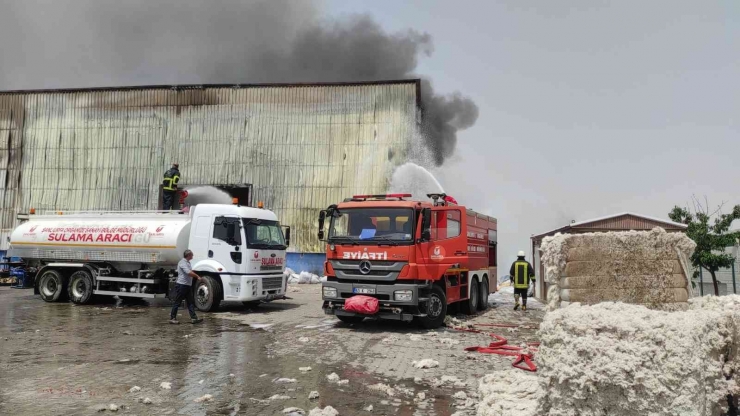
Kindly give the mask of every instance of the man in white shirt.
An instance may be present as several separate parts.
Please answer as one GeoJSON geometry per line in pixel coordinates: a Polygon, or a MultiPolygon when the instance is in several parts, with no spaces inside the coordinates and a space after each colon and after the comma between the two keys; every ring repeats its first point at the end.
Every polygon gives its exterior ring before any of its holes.
{"type": "Polygon", "coordinates": [[[194,298],[192,288],[192,279],[200,280],[201,277],[193,271],[190,262],[193,257],[193,252],[187,249],[184,253],[184,258],[180,260],[177,266],[177,271],[178,275],[174,291],[174,297],[169,324],[179,324],[177,318],[177,314],[180,303],[185,300],[191,320],[193,324],[201,322],[203,320],[198,318],[195,312],[194,298]]]}

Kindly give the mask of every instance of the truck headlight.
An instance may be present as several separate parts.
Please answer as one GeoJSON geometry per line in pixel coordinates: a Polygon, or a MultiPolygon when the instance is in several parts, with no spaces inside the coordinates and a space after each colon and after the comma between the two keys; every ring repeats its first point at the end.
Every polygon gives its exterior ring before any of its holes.
{"type": "Polygon", "coordinates": [[[397,301],[412,301],[413,299],[413,292],[410,290],[402,290],[400,291],[395,291],[394,294],[394,300],[397,301]]]}
{"type": "Polygon", "coordinates": [[[333,287],[323,287],[323,297],[328,298],[336,298],[337,296],[337,289],[333,287]]]}

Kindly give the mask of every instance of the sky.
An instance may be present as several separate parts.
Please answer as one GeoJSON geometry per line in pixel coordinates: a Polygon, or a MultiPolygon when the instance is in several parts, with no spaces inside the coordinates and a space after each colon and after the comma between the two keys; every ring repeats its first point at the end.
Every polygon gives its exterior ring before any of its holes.
{"type": "Polygon", "coordinates": [[[345,2],[340,0],[328,2],[334,13],[369,12],[391,30],[410,26],[431,34],[435,52],[421,61],[417,71],[430,76],[439,92],[459,90],[476,101],[480,114],[475,126],[459,133],[456,154],[434,173],[445,189],[461,203],[499,219],[500,258],[505,265],[514,260],[519,249],[531,254],[530,236],[555,229],[570,223],[628,211],[665,219],[673,206],[691,204],[692,194],[714,206],[724,202],[728,208],[740,203],[740,121],[740,1],[574,1],[566,2],[470,1],[451,2],[405,1],[345,2]]]}
{"type": "Polygon", "coordinates": [[[281,52],[304,23],[348,19],[358,13],[366,14],[391,36],[409,31],[429,37],[404,45],[417,59],[389,58],[388,66],[403,61],[399,68],[378,70],[377,76],[396,70],[429,78],[436,94],[460,93],[478,106],[476,123],[459,128],[455,150],[434,173],[447,192],[464,205],[498,218],[501,264],[513,261],[518,250],[531,251],[529,237],[577,221],[628,211],[664,218],[673,206],[689,204],[693,195],[712,204],[740,205],[737,162],[740,158],[740,2],[732,0],[698,2],[689,0],[532,2],[481,0],[444,1],[336,0],[286,2],[280,10],[243,1],[186,2],[176,10],[173,1],[97,1],[107,7],[89,7],[90,0],[56,1],[55,6],[32,0],[0,0],[0,25],[0,89],[184,83],[250,82],[250,74],[260,81],[259,67],[264,61],[250,53],[257,46],[281,52]],[[248,18],[261,13],[275,17],[262,24],[248,18]],[[214,4],[230,9],[225,17],[214,4]],[[189,55],[208,56],[205,62],[189,55]],[[233,57],[242,55],[251,57],[245,61],[233,57]]]}

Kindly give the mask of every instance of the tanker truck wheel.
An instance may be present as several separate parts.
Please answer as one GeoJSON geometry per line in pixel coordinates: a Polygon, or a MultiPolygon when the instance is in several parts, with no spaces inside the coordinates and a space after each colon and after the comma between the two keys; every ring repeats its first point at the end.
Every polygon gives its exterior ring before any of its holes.
{"type": "Polygon", "coordinates": [[[56,302],[64,300],[67,295],[67,279],[59,272],[55,270],[47,270],[39,277],[39,292],[42,299],[47,302],[56,302]]]}
{"type": "Polygon", "coordinates": [[[484,311],[488,309],[489,286],[488,279],[484,277],[479,285],[480,289],[479,295],[480,295],[479,299],[478,310],[480,311],[484,311]]]}
{"type": "Polygon", "coordinates": [[[467,315],[472,315],[476,313],[478,308],[479,291],[479,287],[477,279],[473,278],[470,282],[469,289],[470,287],[470,294],[468,299],[462,302],[462,312],[467,315]]]}
{"type": "Polygon", "coordinates": [[[91,274],[85,270],[78,270],[71,275],[69,279],[68,290],[68,294],[71,301],[76,304],[87,304],[93,299],[93,280],[91,274]]]}
{"type": "Polygon", "coordinates": [[[446,316],[447,308],[447,302],[444,290],[435,284],[428,295],[429,299],[421,306],[421,311],[427,315],[419,318],[419,321],[424,328],[429,329],[434,329],[443,325],[446,316]]]}
{"type": "Polygon", "coordinates": [[[222,290],[220,285],[212,276],[204,276],[196,283],[194,296],[195,300],[195,304],[198,310],[206,312],[210,311],[214,311],[218,309],[222,296],[222,290]]]}

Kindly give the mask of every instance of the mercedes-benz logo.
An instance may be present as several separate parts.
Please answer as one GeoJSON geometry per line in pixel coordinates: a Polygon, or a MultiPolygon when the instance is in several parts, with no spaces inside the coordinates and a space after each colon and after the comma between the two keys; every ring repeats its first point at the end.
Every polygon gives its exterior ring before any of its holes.
{"type": "Polygon", "coordinates": [[[363,275],[367,275],[371,270],[371,263],[368,261],[362,261],[359,266],[360,273],[361,272],[363,275]]]}

